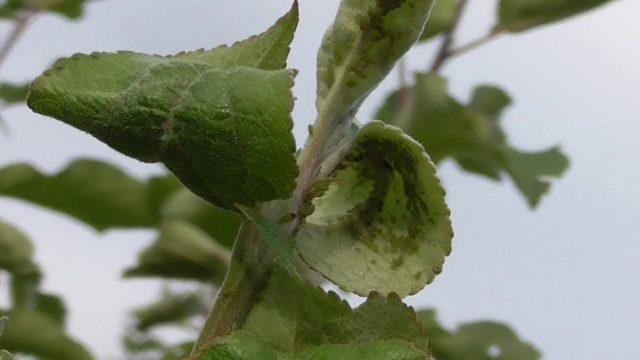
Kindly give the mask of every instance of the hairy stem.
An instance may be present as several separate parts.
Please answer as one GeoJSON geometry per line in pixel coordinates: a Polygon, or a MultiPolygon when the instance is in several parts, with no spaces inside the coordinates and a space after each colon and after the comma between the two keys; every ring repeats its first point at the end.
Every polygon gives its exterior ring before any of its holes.
{"type": "Polygon", "coordinates": [[[260,239],[257,229],[252,224],[245,222],[240,229],[233,248],[233,253],[230,265],[212,311],[209,315],[193,350],[192,355],[212,344],[216,338],[226,335],[243,324],[250,310],[261,293],[267,285],[270,269],[270,265],[264,244],[260,239]]]}
{"type": "Polygon", "coordinates": [[[455,13],[450,23],[447,28],[444,32],[444,38],[435,58],[432,63],[429,71],[435,73],[439,72],[449,57],[450,55],[450,50],[454,42],[454,35],[460,21],[465,8],[469,0],[459,0],[455,13]]]}

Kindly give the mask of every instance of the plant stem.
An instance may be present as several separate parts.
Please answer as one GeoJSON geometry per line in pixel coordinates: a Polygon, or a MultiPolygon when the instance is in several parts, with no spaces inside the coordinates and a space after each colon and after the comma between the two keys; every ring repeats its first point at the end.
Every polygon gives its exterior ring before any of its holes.
{"type": "Polygon", "coordinates": [[[6,59],[13,49],[16,44],[32,22],[37,12],[33,11],[29,11],[23,15],[18,18],[15,23],[13,28],[5,41],[0,48],[0,68],[6,59]]]}
{"type": "MultiPolygon", "coordinates": [[[[321,107],[312,128],[313,130],[298,157],[298,166],[300,170],[297,180],[297,184],[294,194],[290,200],[291,209],[295,214],[299,214],[300,207],[304,198],[304,194],[317,176],[323,151],[327,144],[328,139],[335,134],[338,127],[345,119],[345,117],[338,118],[335,109],[342,99],[342,93],[339,86],[332,86],[321,107]]],[[[343,73],[337,77],[336,83],[342,82],[343,73]]]]}
{"type": "Polygon", "coordinates": [[[459,0],[456,10],[451,22],[447,28],[444,32],[444,38],[436,56],[430,67],[429,71],[435,73],[439,72],[442,67],[450,55],[450,50],[453,44],[454,40],[455,31],[457,28],[460,21],[465,8],[469,0],[459,0]]]}
{"type": "Polygon", "coordinates": [[[398,109],[402,109],[408,105],[409,101],[410,92],[407,80],[407,70],[406,57],[403,57],[399,59],[397,67],[398,71],[399,88],[398,103],[397,105],[398,109]]]}
{"type": "Polygon", "coordinates": [[[270,270],[270,262],[264,245],[260,238],[257,230],[252,224],[244,222],[240,229],[233,248],[233,253],[230,265],[212,311],[209,315],[192,352],[192,356],[201,350],[206,348],[214,342],[216,338],[226,335],[243,324],[251,308],[267,284],[270,270]]]}
{"type": "Polygon", "coordinates": [[[447,60],[464,54],[470,51],[480,47],[489,43],[498,38],[502,35],[506,33],[505,31],[496,31],[498,32],[493,32],[459,47],[448,51],[447,60]]]}

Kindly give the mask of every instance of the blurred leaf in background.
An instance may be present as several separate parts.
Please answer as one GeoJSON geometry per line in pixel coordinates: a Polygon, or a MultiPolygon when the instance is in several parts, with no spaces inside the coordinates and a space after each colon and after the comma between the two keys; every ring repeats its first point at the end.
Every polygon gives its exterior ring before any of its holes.
{"type": "Polygon", "coordinates": [[[418,312],[418,317],[429,337],[429,345],[435,360],[535,360],[540,359],[541,355],[537,350],[527,343],[519,339],[516,333],[504,324],[486,321],[469,323],[460,325],[456,331],[447,330],[438,323],[435,310],[423,310],[418,312]]]}
{"type": "Polygon", "coordinates": [[[446,80],[441,76],[431,73],[418,73],[415,77],[415,85],[406,91],[406,99],[401,99],[402,91],[397,91],[390,95],[376,114],[376,118],[402,128],[423,145],[433,161],[439,163],[448,158],[455,160],[464,170],[496,180],[500,180],[504,174],[508,175],[528,201],[530,207],[535,207],[550,187],[549,178],[561,176],[567,168],[569,163],[565,155],[557,147],[535,152],[527,152],[516,149],[509,143],[500,123],[502,113],[511,102],[510,97],[501,89],[491,86],[480,86],[475,89],[472,98],[467,104],[463,104],[448,93],[446,80]]]}

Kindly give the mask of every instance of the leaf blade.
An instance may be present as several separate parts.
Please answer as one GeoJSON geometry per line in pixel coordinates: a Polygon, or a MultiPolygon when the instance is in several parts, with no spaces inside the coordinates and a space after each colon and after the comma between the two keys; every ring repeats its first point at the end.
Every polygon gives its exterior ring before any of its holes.
{"type": "Polygon", "coordinates": [[[27,102],[32,110],[61,120],[92,135],[118,151],[144,162],[163,162],[192,191],[218,206],[233,210],[235,202],[250,206],[258,202],[288,197],[294,188],[297,169],[294,158],[295,144],[291,131],[293,126],[291,115],[293,104],[292,88],[294,72],[283,70],[269,70],[283,66],[297,22],[297,7],[294,3],[291,14],[264,35],[234,45],[195,53],[184,53],[168,57],[154,56],[130,52],[81,54],[55,62],[53,67],[33,82],[27,102]],[[242,56],[256,51],[256,44],[275,36],[276,41],[264,47],[266,55],[258,51],[259,59],[242,56]],[[264,62],[262,56],[276,53],[276,62],[264,62]]]}
{"type": "Polygon", "coordinates": [[[448,94],[446,79],[434,74],[417,74],[414,86],[410,90],[411,104],[402,115],[397,108],[397,92],[391,95],[377,113],[378,118],[388,123],[402,126],[406,132],[421,143],[434,161],[438,163],[448,158],[454,159],[463,170],[499,181],[504,174],[509,176],[532,208],[538,205],[543,195],[548,191],[551,177],[559,177],[567,170],[569,162],[566,156],[556,147],[540,152],[523,152],[510,144],[500,122],[501,115],[511,103],[511,99],[506,92],[494,86],[480,86],[475,89],[469,104],[463,104],[448,94]]]}
{"type": "Polygon", "coordinates": [[[297,234],[296,241],[299,254],[308,265],[345,290],[364,296],[374,291],[386,294],[394,292],[403,297],[415,293],[432,281],[441,270],[445,257],[450,253],[453,234],[449,217],[449,211],[444,201],[444,192],[435,174],[435,169],[421,146],[394,127],[386,126],[379,122],[373,122],[364,126],[356,136],[350,149],[332,175],[330,186],[312,199],[313,211],[305,219],[297,234]]]}
{"type": "Polygon", "coordinates": [[[571,17],[596,8],[611,2],[610,0],[565,0],[561,1],[557,0],[530,1],[524,0],[500,0],[498,10],[498,21],[494,28],[494,32],[519,32],[528,30],[535,27],[545,25],[571,17]]]}
{"type": "Polygon", "coordinates": [[[331,117],[337,120],[344,118],[348,114],[354,114],[367,96],[386,76],[396,62],[415,42],[422,31],[432,5],[432,1],[414,0],[393,1],[385,0],[343,0],[333,23],[325,34],[318,55],[317,94],[317,107],[320,113],[330,104],[331,117]]]}
{"type": "Polygon", "coordinates": [[[91,159],[80,159],[73,162],[55,175],[45,175],[30,165],[21,163],[0,169],[0,194],[36,204],[71,216],[99,230],[104,230],[114,227],[152,227],[156,221],[153,209],[150,203],[154,198],[148,194],[146,186],[140,181],[131,177],[112,165],[91,159]]]}

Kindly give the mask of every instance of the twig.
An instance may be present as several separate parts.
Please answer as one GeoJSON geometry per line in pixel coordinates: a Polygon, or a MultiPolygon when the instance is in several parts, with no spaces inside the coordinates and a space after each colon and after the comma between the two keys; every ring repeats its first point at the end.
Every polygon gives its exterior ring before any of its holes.
{"type": "Polygon", "coordinates": [[[404,108],[408,105],[410,99],[410,95],[409,90],[407,79],[407,71],[406,58],[402,57],[398,62],[397,69],[398,72],[399,88],[397,107],[399,111],[404,108]]]}
{"type": "Polygon", "coordinates": [[[17,19],[11,32],[5,41],[0,48],[0,68],[20,38],[24,33],[27,29],[31,23],[31,21],[37,13],[36,11],[30,11],[21,16],[17,19]]]}
{"type": "Polygon", "coordinates": [[[493,32],[488,34],[483,37],[479,38],[457,48],[448,51],[447,56],[447,60],[451,59],[451,58],[459,56],[489,43],[506,33],[503,31],[499,31],[497,32],[493,32]]]}
{"type": "Polygon", "coordinates": [[[444,38],[436,56],[429,70],[430,72],[437,73],[441,68],[449,56],[449,53],[454,41],[454,34],[460,21],[461,17],[468,2],[468,0],[460,0],[457,6],[456,11],[452,19],[450,24],[444,32],[444,38]]]}

